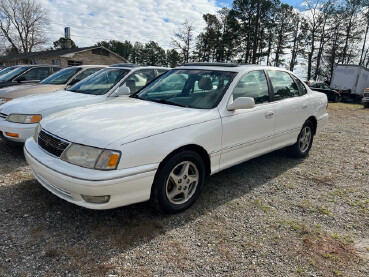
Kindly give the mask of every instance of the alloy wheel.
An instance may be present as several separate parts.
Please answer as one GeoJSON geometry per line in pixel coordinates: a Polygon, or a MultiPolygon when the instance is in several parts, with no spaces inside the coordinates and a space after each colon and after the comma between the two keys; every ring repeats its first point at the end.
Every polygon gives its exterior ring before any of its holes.
{"type": "Polygon", "coordinates": [[[193,163],[189,161],[183,161],[174,167],[168,177],[166,184],[166,195],[169,201],[173,204],[179,205],[184,203],[188,201],[192,197],[196,190],[197,186],[199,182],[199,172],[197,166],[193,163]]]}

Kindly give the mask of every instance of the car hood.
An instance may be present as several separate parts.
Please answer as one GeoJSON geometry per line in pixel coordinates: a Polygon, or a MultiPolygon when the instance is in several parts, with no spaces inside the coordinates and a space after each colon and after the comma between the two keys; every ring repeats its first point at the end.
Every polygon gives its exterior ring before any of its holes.
{"type": "Polygon", "coordinates": [[[34,94],[42,93],[51,92],[64,89],[65,85],[64,84],[60,85],[44,84],[34,84],[32,85],[25,85],[13,86],[0,89],[0,97],[5,98],[10,98],[12,99],[26,96],[34,94]]]}
{"type": "Polygon", "coordinates": [[[62,110],[79,106],[84,105],[92,104],[101,101],[107,97],[103,96],[89,95],[62,90],[49,93],[28,96],[19,98],[8,102],[0,106],[0,111],[7,115],[16,113],[25,114],[40,114],[44,117],[52,113],[57,112],[62,110]]]}
{"type": "Polygon", "coordinates": [[[42,128],[55,135],[72,142],[103,148],[117,141],[122,144],[145,137],[161,133],[178,128],[220,118],[217,109],[209,110],[194,109],[162,104],[130,98],[125,98],[121,97],[111,101],[76,109],[67,110],[52,115],[41,121],[42,128]]]}

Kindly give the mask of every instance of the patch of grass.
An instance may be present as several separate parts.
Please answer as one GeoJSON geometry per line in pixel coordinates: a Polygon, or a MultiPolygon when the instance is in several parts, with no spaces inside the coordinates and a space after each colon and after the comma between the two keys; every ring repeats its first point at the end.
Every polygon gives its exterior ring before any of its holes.
{"type": "Polygon", "coordinates": [[[322,214],[330,216],[333,214],[328,210],[328,208],[324,206],[321,206],[317,208],[317,211],[322,214]]]}
{"type": "Polygon", "coordinates": [[[254,203],[256,206],[258,208],[262,210],[266,213],[268,213],[270,211],[271,207],[262,203],[260,200],[261,199],[256,199],[255,198],[254,203]]]}

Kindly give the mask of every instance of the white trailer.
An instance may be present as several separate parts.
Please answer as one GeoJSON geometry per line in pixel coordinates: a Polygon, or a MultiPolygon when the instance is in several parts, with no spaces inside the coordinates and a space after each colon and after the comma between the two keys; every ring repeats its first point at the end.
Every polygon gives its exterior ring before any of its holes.
{"type": "Polygon", "coordinates": [[[366,88],[369,88],[369,69],[362,66],[356,65],[349,65],[345,64],[341,65],[336,65],[333,74],[330,87],[340,92],[342,101],[347,101],[350,99],[356,102],[360,102],[363,96],[363,93],[366,88]]]}

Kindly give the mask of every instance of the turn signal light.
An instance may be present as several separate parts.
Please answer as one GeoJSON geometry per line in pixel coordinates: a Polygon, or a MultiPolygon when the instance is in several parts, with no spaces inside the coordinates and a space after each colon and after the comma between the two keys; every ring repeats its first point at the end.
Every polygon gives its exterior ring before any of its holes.
{"type": "Polygon", "coordinates": [[[10,137],[19,138],[19,134],[15,133],[5,132],[6,135],[10,137]]]}
{"type": "Polygon", "coordinates": [[[30,122],[31,123],[37,123],[41,121],[42,117],[41,115],[35,115],[31,117],[30,122]]]}
{"type": "Polygon", "coordinates": [[[108,168],[115,167],[116,167],[117,164],[119,159],[119,155],[117,154],[112,154],[110,157],[109,162],[108,160],[107,166],[108,168]]]}

